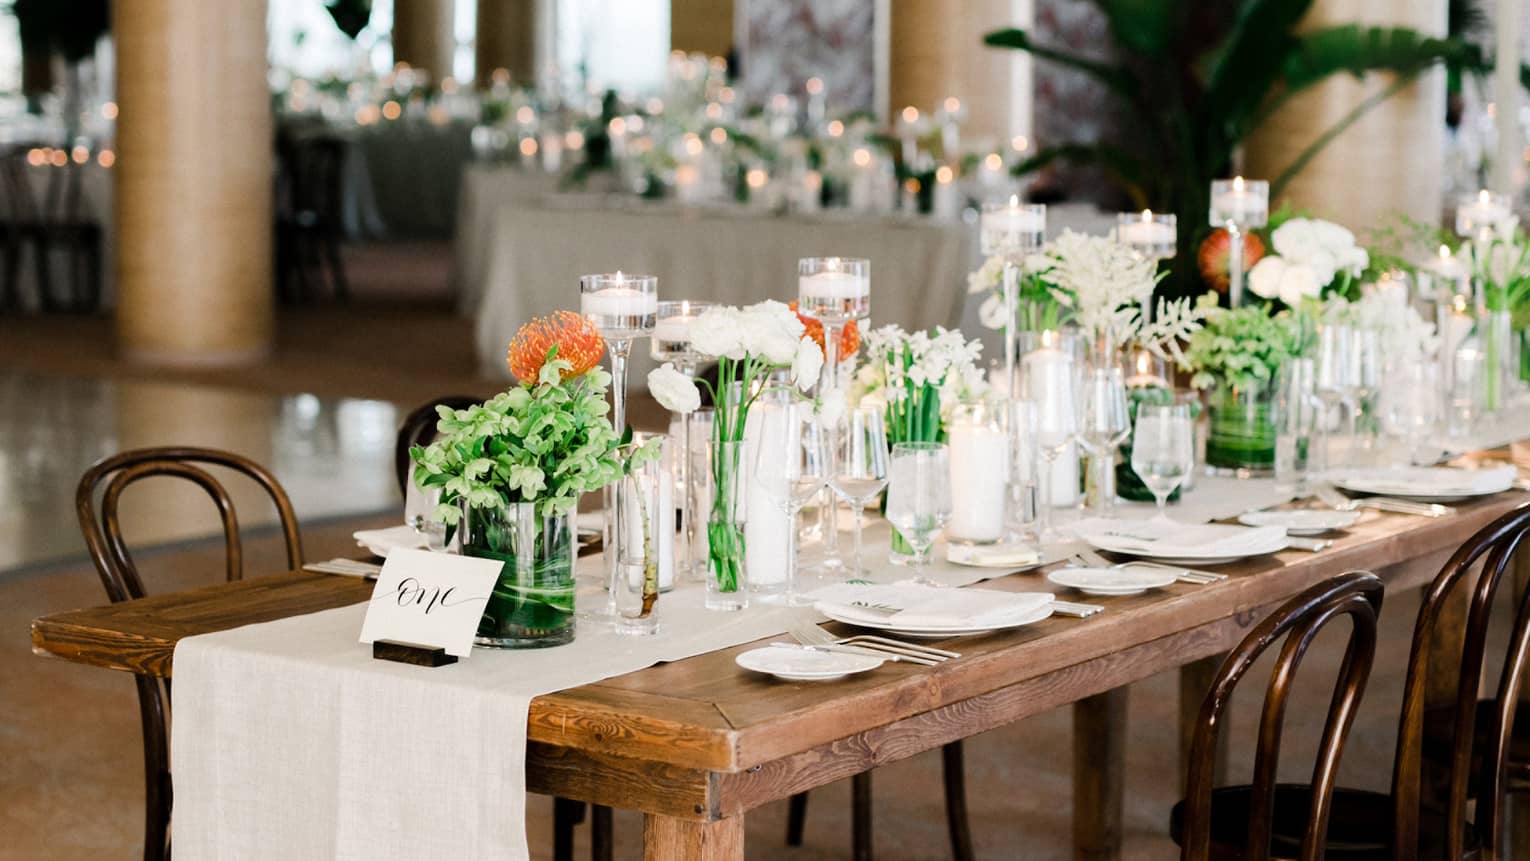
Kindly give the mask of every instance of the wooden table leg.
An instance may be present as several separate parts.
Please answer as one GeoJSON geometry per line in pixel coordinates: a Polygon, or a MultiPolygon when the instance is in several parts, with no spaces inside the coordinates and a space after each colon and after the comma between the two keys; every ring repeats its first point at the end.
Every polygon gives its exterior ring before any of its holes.
{"type": "Polygon", "coordinates": [[[1122,823],[1124,792],[1124,756],[1128,689],[1123,687],[1079,701],[1073,705],[1074,719],[1074,858],[1080,861],[1115,861],[1121,857],[1122,823]]]}
{"type": "Polygon", "coordinates": [[[734,816],[711,822],[687,820],[646,813],[644,823],[644,861],[743,861],[745,840],[744,819],[742,815],[734,816]]]}
{"type": "Polygon", "coordinates": [[[870,771],[865,771],[852,776],[852,858],[856,861],[873,861],[873,817],[872,794],[872,775],[870,771]]]}
{"type": "MultiPolygon", "coordinates": [[[[1179,789],[1182,798],[1187,777],[1189,757],[1194,732],[1203,702],[1227,654],[1221,653],[1182,666],[1180,670],[1179,697],[1179,789]]],[[[1224,727],[1218,738],[1213,776],[1213,786],[1224,785],[1227,781],[1227,771],[1230,734],[1224,727]]]]}
{"type": "Polygon", "coordinates": [[[607,806],[599,805],[591,805],[591,856],[594,861],[612,861],[614,855],[613,809],[607,806]]]}

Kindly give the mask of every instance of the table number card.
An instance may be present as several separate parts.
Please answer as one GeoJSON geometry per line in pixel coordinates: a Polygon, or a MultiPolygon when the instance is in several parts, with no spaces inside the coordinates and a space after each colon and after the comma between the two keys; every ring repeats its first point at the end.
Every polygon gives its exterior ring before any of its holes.
{"type": "Polygon", "coordinates": [[[369,644],[381,639],[428,647],[440,647],[449,655],[464,657],[468,655],[483,611],[501,570],[502,562],[495,560],[399,548],[390,553],[379,575],[360,634],[360,642],[369,644]]]}

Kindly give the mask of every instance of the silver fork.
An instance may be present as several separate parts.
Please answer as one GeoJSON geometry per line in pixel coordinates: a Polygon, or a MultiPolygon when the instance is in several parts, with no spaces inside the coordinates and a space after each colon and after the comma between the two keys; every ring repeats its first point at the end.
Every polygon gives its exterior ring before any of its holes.
{"type": "Polygon", "coordinates": [[[1314,494],[1322,503],[1335,510],[1352,511],[1362,508],[1428,517],[1440,517],[1455,514],[1456,510],[1452,507],[1434,503],[1423,503],[1384,497],[1368,497],[1352,499],[1345,496],[1331,485],[1324,484],[1314,487],[1314,494]]]}
{"type": "Polygon", "coordinates": [[[1226,579],[1228,575],[1219,573],[1168,565],[1141,560],[1136,560],[1120,563],[1112,563],[1107,559],[1094,551],[1086,548],[1077,552],[1075,558],[1084,563],[1086,567],[1097,567],[1118,570],[1133,567],[1143,567],[1174,572],[1178,574],[1178,581],[1200,585],[1205,585],[1226,579]]]}
{"type": "Polygon", "coordinates": [[[876,647],[868,644],[858,644],[854,645],[841,643],[838,638],[813,623],[805,621],[794,621],[788,625],[788,634],[805,648],[826,651],[835,651],[881,657],[897,662],[907,662],[925,666],[935,666],[948,658],[931,655],[918,655],[876,647]]]}

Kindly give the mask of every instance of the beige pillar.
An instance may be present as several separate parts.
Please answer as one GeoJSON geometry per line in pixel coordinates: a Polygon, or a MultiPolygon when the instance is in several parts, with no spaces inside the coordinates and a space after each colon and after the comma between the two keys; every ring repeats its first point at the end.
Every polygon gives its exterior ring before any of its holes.
{"type": "Polygon", "coordinates": [[[534,84],[536,68],[536,33],[537,27],[536,0],[478,0],[476,14],[475,59],[475,79],[480,86],[488,85],[494,70],[502,68],[509,70],[513,80],[522,84],[534,84]]]}
{"type": "Polygon", "coordinates": [[[947,97],[956,96],[967,106],[968,118],[962,127],[965,138],[984,137],[999,145],[1016,135],[1030,134],[1030,61],[1023,52],[983,46],[984,34],[1005,27],[1027,27],[1031,3],[1018,0],[972,0],[962,3],[959,15],[946,0],[897,0],[891,7],[889,82],[889,111],[892,116],[909,104],[924,112],[934,111],[947,97]]]}
{"type": "Polygon", "coordinates": [[[728,56],[733,46],[734,34],[734,0],[670,0],[671,50],[693,53],[703,53],[709,56],[728,56]]]}
{"type": "Polygon", "coordinates": [[[113,4],[119,118],[116,129],[115,205],[117,232],[117,331],[121,350],[127,359],[186,365],[236,364],[259,359],[269,351],[272,335],[272,125],[266,79],[265,2],[207,3],[200,0],[139,0],[113,4]]]}
{"type": "MultiPolygon", "coordinates": [[[[1443,70],[1435,69],[1379,105],[1324,148],[1285,189],[1282,202],[1360,230],[1376,227],[1398,211],[1423,223],[1437,223],[1442,210],[1445,94],[1443,70]]],[[[1295,97],[1261,125],[1245,144],[1244,175],[1275,180],[1308,145],[1366,99],[1396,83],[1394,75],[1376,72],[1361,80],[1341,73],[1295,97]]],[[[1446,23],[1446,0],[1319,0],[1302,24],[1304,29],[1347,23],[1410,27],[1428,34],[1444,35],[1446,23]]]]}
{"type": "Polygon", "coordinates": [[[454,0],[395,0],[392,39],[395,62],[407,62],[412,67],[427,70],[434,82],[452,74],[455,43],[454,30],[454,0]]]}

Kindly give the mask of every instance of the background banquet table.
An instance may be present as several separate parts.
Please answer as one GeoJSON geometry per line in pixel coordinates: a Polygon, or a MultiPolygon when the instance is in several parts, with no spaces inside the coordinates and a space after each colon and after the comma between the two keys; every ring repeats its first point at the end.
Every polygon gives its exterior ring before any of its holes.
{"type": "MultiPolygon", "coordinates": [[[[70,164],[64,167],[27,165],[20,173],[30,187],[35,200],[40,202],[52,185],[62,190],[66,180],[63,172],[75,172],[80,189],[79,216],[101,225],[101,303],[104,308],[111,306],[115,269],[115,223],[113,207],[113,170],[90,160],[83,164],[70,164]]],[[[23,309],[37,310],[40,295],[33,256],[36,247],[24,242],[18,272],[18,291],[23,309]]],[[[56,247],[50,257],[51,277],[55,294],[63,298],[70,295],[72,274],[68,252],[56,247]]],[[[0,202],[0,218],[7,210],[4,202],[0,202]]]]}
{"type": "MultiPolygon", "coordinates": [[[[1106,610],[1086,620],[1056,617],[1022,628],[960,642],[964,657],[929,670],[897,665],[831,685],[781,685],[743,673],[732,664],[741,645],[538,697],[530,705],[525,776],[530,791],[643,811],[648,858],[743,859],[743,815],[752,808],[1069,703],[1075,703],[1075,735],[1087,754],[1075,760],[1076,857],[1119,857],[1126,706],[1123,685],[1164,671],[1213,658],[1238,641],[1270,608],[1315,583],[1356,567],[1377,571],[1392,591],[1426,584],[1461,540],[1527,499],[1522,492],[1509,492],[1461,505],[1456,516],[1431,519],[1372,512],[1321,554],[1287,551],[1218,567],[1229,578],[1209,585],[1177,584],[1136,596],[1093,598],[1106,610]]],[[[295,573],[48,616],[33,622],[33,650],[83,663],[169,677],[177,641],[184,638],[365,601],[371,585],[351,578],[295,573]]],[[[1025,592],[1038,587],[1038,577],[1022,574],[990,580],[988,588],[1025,592]]]]}

